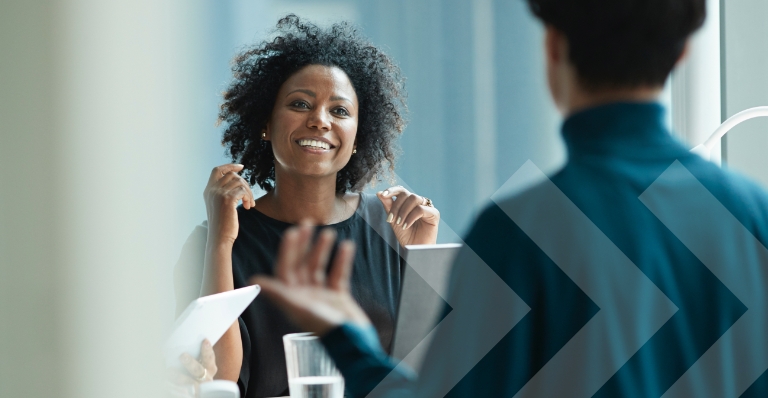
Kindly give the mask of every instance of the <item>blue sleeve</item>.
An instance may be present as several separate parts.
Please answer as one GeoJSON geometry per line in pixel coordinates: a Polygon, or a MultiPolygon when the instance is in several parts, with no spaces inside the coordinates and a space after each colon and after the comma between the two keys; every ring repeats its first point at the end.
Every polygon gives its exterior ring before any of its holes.
{"type": "Polygon", "coordinates": [[[392,358],[388,357],[381,347],[375,330],[372,326],[364,327],[350,323],[346,323],[326,334],[321,340],[329,354],[335,362],[345,379],[346,391],[349,397],[401,397],[405,398],[413,396],[412,390],[415,383],[415,375],[404,365],[395,363],[392,358]]]}

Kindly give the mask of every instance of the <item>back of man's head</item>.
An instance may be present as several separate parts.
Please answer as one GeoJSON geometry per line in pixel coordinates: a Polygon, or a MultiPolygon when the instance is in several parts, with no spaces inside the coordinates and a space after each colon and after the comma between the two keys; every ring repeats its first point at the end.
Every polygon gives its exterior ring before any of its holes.
{"type": "Polygon", "coordinates": [[[706,15],[705,0],[528,0],[532,12],[547,25],[561,31],[568,39],[569,59],[575,67],[581,84],[588,89],[619,88],[646,86],[662,86],[683,52],[687,38],[702,25],[706,15]]]}

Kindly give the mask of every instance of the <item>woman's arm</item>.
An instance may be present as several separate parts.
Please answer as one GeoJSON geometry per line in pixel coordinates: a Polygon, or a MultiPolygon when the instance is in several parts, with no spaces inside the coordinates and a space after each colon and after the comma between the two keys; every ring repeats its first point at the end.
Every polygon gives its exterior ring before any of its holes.
{"type": "MultiPolygon", "coordinates": [[[[220,166],[213,169],[204,193],[208,218],[208,237],[206,245],[203,278],[200,295],[204,296],[234,290],[232,263],[232,250],[239,228],[237,213],[237,204],[242,199],[244,208],[249,209],[254,205],[252,191],[246,182],[236,173],[243,169],[243,165],[230,164],[220,166]]],[[[243,358],[243,352],[239,326],[236,321],[216,344],[214,349],[218,371],[217,378],[234,381],[238,380],[243,358]]]]}

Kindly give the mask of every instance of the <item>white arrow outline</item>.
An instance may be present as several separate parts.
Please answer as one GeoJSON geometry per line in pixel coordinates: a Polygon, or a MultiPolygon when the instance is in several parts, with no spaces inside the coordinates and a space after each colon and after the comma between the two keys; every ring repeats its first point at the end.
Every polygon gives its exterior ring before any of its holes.
{"type": "Polygon", "coordinates": [[[768,369],[768,293],[765,288],[768,277],[768,249],[687,169],[677,159],[639,198],[660,221],[748,308],[746,312],[670,388],[662,397],[738,397],[768,369]],[[726,245],[722,240],[723,236],[728,240],[726,245]],[[735,376],[725,379],[725,374],[735,376]]]}
{"type": "Polygon", "coordinates": [[[532,181],[541,181],[538,185],[511,200],[495,197],[491,198],[579,288],[583,290],[600,309],[537,374],[536,373],[514,397],[590,397],[600,389],[674,314],[678,309],[660,289],[537,167],[529,159],[504,185],[520,186],[532,181]]]}
{"type": "MultiPolygon", "coordinates": [[[[463,246],[451,275],[451,281],[446,301],[453,309],[412,351],[427,350],[427,354],[424,359],[423,368],[415,396],[443,397],[473,369],[482,359],[531,309],[525,303],[461,238],[457,238],[463,246]],[[485,316],[487,311],[491,311],[495,316],[491,317],[485,316]],[[428,376],[427,372],[431,374],[440,374],[439,378],[428,376]],[[476,327],[481,323],[483,328],[476,327]]],[[[407,374],[411,371],[403,360],[369,393],[368,397],[388,396],[387,390],[394,386],[398,386],[402,379],[402,372],[407,374]]],[[[400,243],[390,241],[388,233],[379,230],[380,220],[368,220],[364,212],[359,212],[366,222],[393,248],[400,243]]],[[[442,219],[438,228],[459,237],[442,219]]],[[[398,182],[409,191],[413,191],[398,177],[398,182]]],[[[439,291],[439,287],[430,285],[435,291],[439,291]]],[[[431,279],[426,280],[429,285],[431,279]]]]}

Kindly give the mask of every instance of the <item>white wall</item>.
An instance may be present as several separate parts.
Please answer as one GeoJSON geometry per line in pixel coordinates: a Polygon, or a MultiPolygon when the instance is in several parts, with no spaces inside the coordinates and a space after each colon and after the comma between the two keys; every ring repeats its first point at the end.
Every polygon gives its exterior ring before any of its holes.
{"type": "Polygon", "coordinates": [[[57,262],[54,227],[59,200],[52,187],[55,183],[56,172],[51,93],[53,78],[50,8],[45,2],[0,2],[0,113],[0,397],[59,397],[57,386],[63,381],[60,332],[62,328],[56,303],[59,298],[58,270],[51,266],[57,262]]]}
{"type": "MultiPolygon", "coordinates": [[[[671,79],[672,105],[672,130],[693,147],[704,142],[721,123],[721,70],[720,66],[721,48],[720,0],[707,0],[707,18],[703,26],[691,38],[686,56],[679,66],[673,71],[671,79]]],[[[719,145],[712,149],[711,159],[716,162],[720,162],[721,152],[719,145]]]]}
{"type": "MultiPolygon", "coordinates": [[[[768,105],[768,24],[765,19],[768,14],[768,0],[752,0],[724,1],[724,40],[725,112],[727,117],[751,107],[768,105]]],[[[728,167],[743,172],[756,179],[764,185],[768,186],[768,125],[768,118],[758,118],[746,122],[731,130],[725,137],[726,147],[725,156],[728,167]]]]}
{"type": "Polygon", "coordinates": [[[179,230],[179,193],[183,190],[191,152],[184,136],[189,113],[189,81],[194,77],[195,50],[189,45],[198,6],[175,0],[63,0],[0,2],[0,163],[0,381],[0,397],[159,397],[163,372],[160,348],[173,293],[168,290],[168,266],[176,260],[178,237],[189,232],[179,230]]]}

